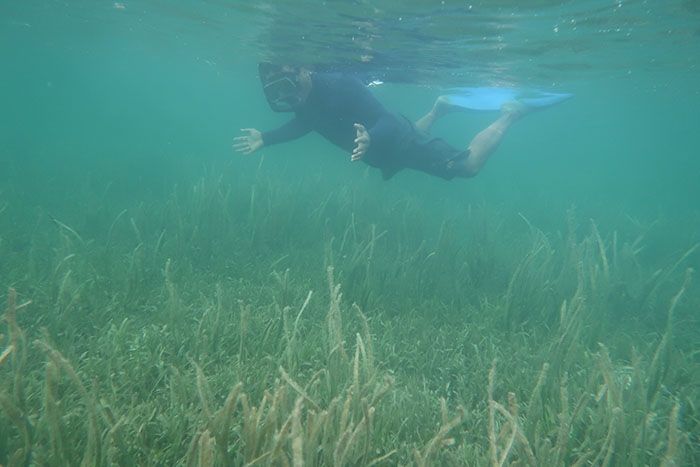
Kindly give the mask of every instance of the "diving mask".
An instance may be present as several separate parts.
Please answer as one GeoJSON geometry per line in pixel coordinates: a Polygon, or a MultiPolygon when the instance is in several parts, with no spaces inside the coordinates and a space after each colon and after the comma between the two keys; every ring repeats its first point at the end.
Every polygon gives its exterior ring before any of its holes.
{"type": "Polygon", "coordinates": [[[294,68],[285,66],[280,66],[269,63],[259,63],[259,74],[265,96],[272,110],[276,112],[292,112],[302,103],[304,99],[298,70],[294,68]]]}

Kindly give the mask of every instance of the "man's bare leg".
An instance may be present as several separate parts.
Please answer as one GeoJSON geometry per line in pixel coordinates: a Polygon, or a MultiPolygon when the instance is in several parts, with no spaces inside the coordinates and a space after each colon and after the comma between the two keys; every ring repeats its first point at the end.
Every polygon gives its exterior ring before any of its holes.
{"type": "Polygon", "coordinates": [[[480,132],[473,138],[468,147],[468,156],[464,163],[463,167],[459,174],[462,177],[473,177],[480,171],[502,140],[506,132],[512,124],[526,114],[526,110],[520,103],[515,102],[504,105],[501,116],[494,122],[485,129],[480,132]]]}
{"type": "Polygon", "coordinates": [[[462,111],[466,111],[464,108],[450,104],[445,96],[439,96],[436,100],[432,109],[425,115],[416,121],[414,124],[418,129],[429,133],[432,126],[436,120],[450,113],[462,111]]]}
{"type": "MultiPolygon", "coordinates": [[[[458,172],[459,177],[473,177],[480,171],[500,143],[509,127],[527,113],[527,109],[521,104],[516,101],[503,105],[501,116],[494,122],[475,136],[467,147],[469,155],[458,172]]],[[[445,96],[439,96],[435,102],[434,106],[429,112],[414,123],[417,128],[428,133],[435,121],[448,114],[466,110],[462,107],[450,104],[445,96]]]]}

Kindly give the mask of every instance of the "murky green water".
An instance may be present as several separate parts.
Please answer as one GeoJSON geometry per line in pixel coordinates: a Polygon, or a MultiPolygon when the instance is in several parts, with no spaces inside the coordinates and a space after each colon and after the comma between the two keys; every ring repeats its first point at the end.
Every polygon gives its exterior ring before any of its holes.
{"type": "MultiPolygon", "coordinates": [[[[502,455],[518,465],[691,465],[698,462],[699,291],[693,272],[700,262],[700,162],[697,156],[700,61],[700,8],[692,1],[501,2],[208,2],[13,1],[0,4],[0,297],[9,302],[14,288],[20,310],[0,330],[0,465],[242,465],[247,462],[364,465],[368,464],[491,465],[502,455]],[[257,77],[257,62],[271,60],[355,73],[385,83],[371,90],[388,108],[416,119],[428,110],[437,96],[455,86],[526,86],[574,93],[574,99],[519,120],[477,178],[448,181],[405,170],[389,181],[314,134],[243,157],[230,148],[240,128],[272,129],[289,117],[269,111],[257,77]],[[241,394],[226,411],[225,396],[239,382],[241,394]],[[489,390],[488,378],[495,358],[495,381],[489,390]]],[[[451,115],[437,123],[433,131],[460,148],[498,116],[487,111],[451,115]]]]}

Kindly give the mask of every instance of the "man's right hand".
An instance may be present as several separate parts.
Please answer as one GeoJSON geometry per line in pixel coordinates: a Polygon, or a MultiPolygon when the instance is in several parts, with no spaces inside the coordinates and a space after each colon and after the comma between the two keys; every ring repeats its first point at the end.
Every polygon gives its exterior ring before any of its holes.
{"type": "Polygon", "coordinates": [[[245,128],[240,131],[247,133],[245,136],[241,136],[234,138],[233,149],[237,152],[247,155],[252,153],[263,147],[264,143],[261,132],[252,128],[245,128]]]}

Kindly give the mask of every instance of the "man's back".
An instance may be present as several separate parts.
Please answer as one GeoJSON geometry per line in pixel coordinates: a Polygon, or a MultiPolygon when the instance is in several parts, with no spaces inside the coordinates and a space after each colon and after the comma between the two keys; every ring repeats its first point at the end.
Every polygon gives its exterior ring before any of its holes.
{"type": "Polygon", "coordinates": [[[351,152],[354,146],[355,133],[354,124],[359,122],[368,128],[374,127],[381,118],[389,115],[384,107],[360,81],[352,77],[335,73],[313,73],[312,78],[312,88],[306,100],[295,112],[295,117],[292,121],[278,129],[264,133],[265,144],[274,144],[296,138],[310,131],[316,131],[331,142],[346,151],[351,152]]]}

